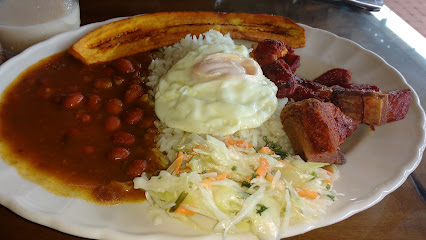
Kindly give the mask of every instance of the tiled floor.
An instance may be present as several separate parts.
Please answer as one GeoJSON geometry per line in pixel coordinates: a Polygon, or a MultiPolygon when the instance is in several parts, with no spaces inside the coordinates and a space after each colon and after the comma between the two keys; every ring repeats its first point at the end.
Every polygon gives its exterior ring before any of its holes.
{"type": "Polygon", "coordinates": [[[425,37],[426,37],[426,0],[384,0],[384,4],[404,20],[425,37]]]}

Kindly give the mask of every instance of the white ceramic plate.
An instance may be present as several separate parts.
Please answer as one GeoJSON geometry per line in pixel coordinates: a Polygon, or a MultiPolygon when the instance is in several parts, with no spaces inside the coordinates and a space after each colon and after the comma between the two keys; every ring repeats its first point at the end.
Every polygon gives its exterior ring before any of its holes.
{"type": "MultiPolygon", "coordinates": [[[[297,235],[313,229],[326,226],[345,219],[376,204],[388,194],[398,188],[418,165],[425,146],[425,115],[417,96],[413,91],[413,100],[408,113],[404,120],[377,127],[373,133],[368,127],[362,126],[341,146],[348,159],[348,163],[340,167],[341,176],[334,188],[345,195],[338,199],[323,218],[314,222],[294,226],[289,232],[283,233],[282,237],[297,235]]],[[[221,235],[210,235],[196,230],[174,219],[169,219],[159,224],[154,224],[146,203],[123,204],[114,206],[99,206],[81,200],[61,197],[52,194],[37,185],[23,179],[17,173],[14,168],[0,161],[0,203],[23,217],[66,233],[89,238],[114,239],[221,239],[221,235]]],[[[301,56],[302,66],[297,72],[303,77],[311,79],[335,66],[353,70],[353,82],[374,84],[385,90],[410,88],[400,73],[390,66],[380,57],[352,42],[325,31],[305,26],[307,46],[296,51],[301,56]]],[[[46,57],[66,49],[88,32],[106,23],[118,20],[114,19],[108,21],[87,25],[76,30],[59,35],[32,47],[0,66],[0,93],[26,68],[46,57]]],[[[228,239],[256,239],[251,235],[234,235],[228,239]]]]}

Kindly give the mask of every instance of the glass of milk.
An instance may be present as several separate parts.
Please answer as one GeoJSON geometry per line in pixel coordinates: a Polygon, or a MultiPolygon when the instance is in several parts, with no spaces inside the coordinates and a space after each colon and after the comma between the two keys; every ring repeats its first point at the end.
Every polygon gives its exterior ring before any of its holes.
{"type": "Polygon", "coordinates": [[[80,12],[78,0],[0,0],[0,42],[3,46],[6,52],[6,56],[10,57],[19,53],[28,47],[34,44],[47,39],[59,33],[78,28],[80,25],[80,12]]]}

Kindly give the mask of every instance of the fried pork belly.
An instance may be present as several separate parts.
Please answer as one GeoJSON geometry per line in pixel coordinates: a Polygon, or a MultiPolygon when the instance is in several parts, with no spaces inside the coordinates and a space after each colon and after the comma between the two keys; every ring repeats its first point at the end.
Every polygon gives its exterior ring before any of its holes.
{"type": "Polygon", "coordinates": [[[270,64],[279,59],[285,56],[288,52],[288,50],[283,42],[271,39],[266,39],[259,44],[253,46],[253,51],[250,55],[260,64],[258,65],[264,66],[270,64]]]}
{"type": "Polygon", "coordinates": [[[344,113],[352,118],[357,121],[365,123],[371,125],[384,125],[387,121],[387,112],[389,103],[388,98],[388,94],[379,92],[344,89],[342,90],[334,90],[334,96],[332,102],[341,109],[344,113]]]}
{"type": "Polygon", "coordinates": [[[281,112],[281,118],[283,127],[289,138],[295,153],[301,156],[305,161],[312,162],[324,162],[332,164],[344,164],[346,160],[344,154],[340,152],[339,145],[357,129],[358,123],[343,113],[341,110],[331,103],[323,102],[316,99],[308,99],[288,104],[281,112]]]}
{"type": "Polygon", "coordinates": [[[291,68],[283,59],[279,59],[267,65],[262,66],[262,70],[265,76],[271,80],[277,86],[278,90],[276,95],[278,98],[282,98],[293,95],[295,91],[296,87],[296,82],[295,75],[292,73],[291,68]]]}
{"type": "Polygon", "coordinates": [[[343,89],[334,88],[334,95],[331,101],[343,111],[347,115],[357,121],[372,125],[382,125],[386,123],[403,119],[407,113],[411,102],[411,90],[408,89],[404,90],[398,90],[387,92],[378,92],[369,90],[343,89]]]}
{"type": "Polygon", "coordinates": [[[387,92],[388,96],[388,100],[389,102],[387,112],[387,122],[399,121],[400,120],[404,118],[408,111],[411,101],[411,91],[410,89],[406,89],[404,90],[398,90],[387,92]]]}

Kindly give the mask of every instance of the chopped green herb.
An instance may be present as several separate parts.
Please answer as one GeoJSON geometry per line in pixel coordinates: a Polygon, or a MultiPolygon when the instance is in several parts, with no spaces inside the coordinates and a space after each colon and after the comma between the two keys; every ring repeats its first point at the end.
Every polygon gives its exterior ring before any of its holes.
{"type": "Polygon", "coordinates": [[[326,187],[327,190],[330,190],[331,189],[331,185],[329,184],[327,184],[326,187]]]}
{"type": "Polygon", "coordinates": [[[331,195],[327,195],[333,202],[335,200],[335,196],[331,195]]]}
{"type": "Polygon", "coordinates": [[[259,207],[260,205],[260,209],[257,209],[257,214],[261,215],[264,211],[268,209],[269,208],[261,204],[258,204],[259,207]]]}
{"type": "Polygon", "coordinates": [[[247,187],[247,188],[251,187],[251,184],[247,181],[243,181],[242,184],[243,187],[247,187]]]}
{"type": "Polygon", "coordinates": [[[311,175],[314,177],[309,180],[313,180],[317,178],[318,177],[316,172],[312,172],[311,175]]]}
{"type": "Polygon", "coordinates": [[[201,174],[205,174],[206,172],[207,171],[202,171],[201,174]]]}
{"type": "Polygon", "coordinates": [[[236,171],[237,169],[236,165],[235,167],[234,165],[231,169],[232,171],[236,171]]]}
{"type": "Polygon", "coordinates": [[[253,179],[257,177],[259,175],[257,173],[253,173],[251,180],[252,179],[253,179]]]}
{"type": "Polygon", "coordinates": [[[288,153],[281,147],[283,146],[278,145],[278,144],[268,140],[266,136],[263,136],[263,140],[265,141],[267,147],[268,147],[275,152],[275,154],[279,155],[281,158],[282,159],[283,159],[288,156],[288,153]]]}
{"type": "Polygon", "coordinates": [[[175,202],[175,205],[174,206],[170,208],[169,212],[173,212],[176,211],[176,210],[184,200],[187,197],[188,193],[184,191],[179,195],[179,196],[175,202]]]}

